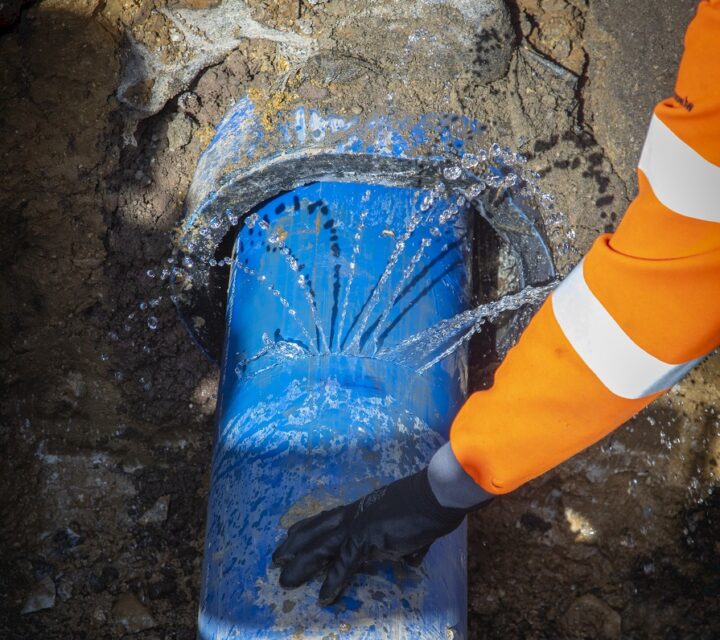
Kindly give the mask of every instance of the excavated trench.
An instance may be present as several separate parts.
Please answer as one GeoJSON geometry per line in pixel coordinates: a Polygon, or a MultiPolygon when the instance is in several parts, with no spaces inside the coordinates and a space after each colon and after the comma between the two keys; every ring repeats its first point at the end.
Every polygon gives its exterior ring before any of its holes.
{"type": "MultiPolygon", "coordinates": [[[[194,638],[199,594],[203,531],[218,375],[188,335],[160,278],[196,163],[234,99],[248,94],[260,105],[265,124],[273,127],[275,114],[304,101],[351,116],[374,112],[455,112],[482,121],[498,142],[523,152],[569,222],[548,228],[551,247],[563,274],[600,232],[614,229],[633,191],[632,176],[650,106],[669,92],[693,0],[668,4],[566,1],[477,2],[473,13],[463,13],[464,2],[424,3],[326,2],[295,3],[249,2],[233,11],[224,3],[136,3],[39,1],[1,23],[0,48],[1,209],[5,225],[0,240],[1,401],[0,446],[5,464],[0,475],[0,635],[9,638],[194,638]]],[[[469,638],[714,638],[719,634],[720,550],[717,546],[720,365],[716,354],[669,394],[589,451],[495,504],[470,521],[469,584],[469,638]]],[[[472,346],[473,385],[491,384],[493,337],[488,333],[472,346]]],[[[489,299],[498,294],[497,272],[490,269],[480,288],[489,299]]],[[[477,251],[492,256],[493,244],[477,251]]]]}

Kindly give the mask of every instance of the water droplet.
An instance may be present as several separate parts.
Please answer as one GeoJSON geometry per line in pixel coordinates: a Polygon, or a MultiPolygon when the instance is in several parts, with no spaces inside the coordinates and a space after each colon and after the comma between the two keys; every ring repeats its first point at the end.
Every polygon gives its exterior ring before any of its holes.
{"type": "Polygon", "coordinates": [[[159,298],[154,298],[149,301],[149,304],[151,307],[155,307],[159,306],[161,299],[162,301],[162,296],[157,297],[159,298]]]}
{"type": "Polygon", "coordinates": [[[441,232],[439,228],[437,227],[433,227],[430,229],[430,233],[433,237],[437,237],[441,236],[441,232]]]}
{"type": "Polygon", "coordinates": [[[140,309],[141,310],[143,311],[147,309],[148,306],[146,302],[144,301],[138,305],[140,309]]]}
{"type": "Polygon", "coordinates": [[[101,353],[100,356],[100,360],[104,362],[108,361],[109,359],[109,358],[108,354],[104,353],[101,353]]]}
{"type": "Polygon", "coordinates": [[[433,199],[431,195],[426,195],[423,199],[420,205],[420,210],[424,212],[425,211],[429,210],[433,204],[433,199]]]}
{"type": "Polygon", "coordinates": [[[211,228],[216,229],[220,228],[221,224],[221,222],[217,217],[213,217],[212,219],[211,217],[210,224],[209,222],[211,228]]]}
{"type": "Polygon", "coordinates": [[[231,216],[230,219],[230,224],[233,226],[235,226],[239,224],[239,217],[237,216],[231,216]]]}
{"type": "Polygon", "coordinates": [[[434,199],[438,199],[443,197],[446,191],[446,187],[444,183],[440,182],[435,185],[431,191],[431,195],[434,199]]]}
{"type": "Polygon", "coordinates": [[[502,184],[503,178],[498,175],[492,174],[488,174],[485,178],[486,183],[492,187],[498,187],[502,184]]]}
{"type": "Polygon", "coordinates": [[[490,148],[490,152],[493,157],[497,157],[501,155],[502,151],[500,145],[497,143],[493,143],[490,148]]]}
{"type": "Polygon", "coordinates": [[[146,272],[147,277],[151,278],[155,278],[156,276],[156,274],[154,270],[152,269],[148,269],[146,272]]]}
{"type": "Polygon", "coordinates": [[[480,159],[476,155],[467,153],[461,158],[461,164],[462,168],[467,169],[472,169],[478,165],[480,159]]]}
{"type": "Polygon", "coordinates": [[[488,158],[488,154],[487,150],[483,149],[480,149],[478,153],[478,157],[481,162],[486,162],[488,158]]]}
{"type": "Polygon", "coordinates": [[[248,216],[247,217],[244,222],[245,226],[249,229],[253,229],[257,223],[259,219],[259,217],[257,213],[253,213],[248,216]]]}
{"type": "Polygon", "coordinates": [[[200,228],[199,232],[201,236],[205,237],[209,236],[210,232],[210,231],[207,227],[203,227],[201,228],[200,228]]]}
{"type": "Polygon", "coordinates": [[[185,268],[190,269],[194,266],[193,260],[188,256],[184,256],[182,260],[182,263],[185,268]]]}
{"type": "Polygon", "coordinates": [[[158,320],[155,316],[150,316],[147,320],[147,325],[150,330],[154,330],[157,329],[158,325],[158,320]]]}
{"type": "Polygon", "coordinates": [[[476,183],[470,186],[467,190],[467,196],[472,199],[478,196],[486,189],[486,185],[484,181],[481,180],[476,183]]]}
{"type": "Polygon", "coordinates": [[[211,267],[215,267],[218,264],[216,259],[214,258],[210,258],[209,263],[211,267]]]}
{"type": "Polygon", "coordinates": [[[457,166],[450,166],[443,169],[443,175],[446,179],[451,180],[457,180],[461,176],[462,172],[461,168],[457,166]]]}

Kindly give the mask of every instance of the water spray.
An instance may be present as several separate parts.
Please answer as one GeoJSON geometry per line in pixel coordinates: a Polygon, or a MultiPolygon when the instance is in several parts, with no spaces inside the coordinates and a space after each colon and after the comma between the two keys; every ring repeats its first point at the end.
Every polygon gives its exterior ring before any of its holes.
{"type": "Polygon", "coordinates": [[[535,179],[520,157],[498,147],[481,148],[483,129],[467,119],[430,115],[414,121],[382,117],[360,121],[299,108],[281,118],[271,131],[247,98],[235,104],[200,161],[187,200],[187,216],[177,240],[173,298],[192,336],[221,369],[199,619],[199,635],[203,640],[235,638],[464,638],[466,631],[466,526],[436,542],[419,568],[386,562],[367,567],[335,606],[319,608],[315,582],[292,591],[281,590],[270,557],[285,528],[307,515],[342,504],[422,467],[447,439],[450,422],[467,395],[467,344],[474,332],[512,310],[536,306],[547,294],[555,274],[540,215],[523,196],[535,179]],[[478,233],[494,233],[515,255],[520,293],[479,307],[473,298],[473,247],[478,233]]]}

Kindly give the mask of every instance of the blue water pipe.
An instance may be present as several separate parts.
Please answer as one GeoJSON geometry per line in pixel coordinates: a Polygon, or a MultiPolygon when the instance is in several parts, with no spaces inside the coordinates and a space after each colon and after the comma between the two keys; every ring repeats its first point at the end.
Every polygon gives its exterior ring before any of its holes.
{"type": "MultiPolygon", "coordinates": [[[[423,224],[406,239],[397,264],[383,284],[386,267],[437,178],[426,174],[429,166],[406,140],[419,140],[418,128],[409,128],[415,137],[389,136],[386,128],[366,124],[365,138],[340,119],[325,118],[322,136],[309,136],[297,125],[279,133],[282,145],[270,144],[263,153],[263,130],[249,102],[241,101],[226,119],[199,165],[188,200],[188,216],[180,244],[197,271],[176,287],[176,301],[199,344],[220,358],[221,378],[211,478],[198,631],[201,640],[273,638],[431,639],[466,637],[466,526],[436,542],[419,568],[388,562],[369,565],[333,607],[317,605],[318,580],[290,592],[280,588],[270,555],[288,526],[306,516],[353,500],[381,485],[418,470],[447,439],[450,422],[467,395],[467,352],[462,348],[420,373],[421,363],[394,360],[393,346],[470,307],[472,227],[466,206],[445,225],[437,222],[450,197],[446,193],[422,212],[423,224]],[[233,246],[222,349],[218,352],[197,309],[216,309],[207,257],[235,221],[242,218],[233,246]],[[402,275],[419,251],[423,256],[410,275],[402,275]],[[324,136],[340,132],[345,137],[328,142],[324,136]],[[411,172],[425,176],[413,183],[411,172]]],[[[520,255],[521,275],[529,284],[552,276],[552,262],[531,218],[513,202],[497,208],[494,225],[498,234],[528,233],[532,256],[520,255]]],[[[312,118],[302,110],[304,127],[312,118]]]]}

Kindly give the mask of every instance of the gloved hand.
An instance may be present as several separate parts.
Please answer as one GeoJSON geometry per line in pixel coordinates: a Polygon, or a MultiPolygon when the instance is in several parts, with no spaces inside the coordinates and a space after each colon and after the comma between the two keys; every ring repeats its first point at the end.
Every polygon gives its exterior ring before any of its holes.
{"type": "Polygon", "coordinates": [[[473,509],[449,508],[441,505],[433,494],[426,469],[391,483],[350,504],[326,511],[298,522],[288,529],[286,540],[273,552],[273,562],[281,567],[280,584],[285,588],[295,588],[324,571],[325,578],[319,593],[320,605],[330,605],[339,597],[356,571],[367,561],[378,559],[404,559],[418,565],[432,542],[457,528],[467,513],[473,509]]]}

